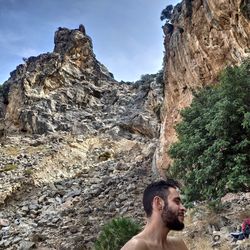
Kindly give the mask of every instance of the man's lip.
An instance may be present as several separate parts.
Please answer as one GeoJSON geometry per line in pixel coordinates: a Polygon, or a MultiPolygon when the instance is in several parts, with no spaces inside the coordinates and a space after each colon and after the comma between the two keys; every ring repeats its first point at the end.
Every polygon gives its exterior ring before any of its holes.
{"type": "Polygon", "coordinates": [[[185,216],[184,215],[184,214],[179,214],[179,216],[183,221],[185,216]]]}

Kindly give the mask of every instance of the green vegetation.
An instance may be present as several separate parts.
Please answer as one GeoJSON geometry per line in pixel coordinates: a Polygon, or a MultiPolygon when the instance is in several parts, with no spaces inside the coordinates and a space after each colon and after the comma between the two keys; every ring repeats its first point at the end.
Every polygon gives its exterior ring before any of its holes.
{"type": "Polygon", "coordinates": [[[15,164],[6,164],[1,170],[0,168],[0,173],[3,172],[12,171],[10,170],[15,170],[17,167],[17,165],[15,164]]]}
{"type": "Polygon", "coordinates": [[[27,176],[31,176],[33,174],[33,170],[31,169],[25,169],[24,171],[24,175],[27,176]]]}
{"type": "Polygon", "coordinates": [[[166,7],[166,8],[162,10],[160,18],[161,20],[162,21],[166,19],[166,20],[168,23],[171,18],[173,11],[173,5],[169,5],[167,6],[166,7]]]}
{"type": "Polygon", "coordinates": [[[156,81],[156,83],[159,84],[163,85],[164,84],[163,73],[163,69],[162,69],[157,72],[158,73],[152,74],[147,74],[141,75],[140,80],[137,80],[134,84],[136,85],[134,86],[139,86],[144,84],[145,86],[149,87],[150,83],[154,81],[155,79],[156,81]]]}
{"type": "Polygon", "coordinates": [[[246,19],[250,20],[250,2],[247,0],[242,0],[240,6],[240,10],[243,15],[246,19]]]}
{"type": "Polygon", "coordinates": [[[220,199],[213,199],[215,200],[208,201],[207,205],[209,210],[213,213],[217,214],[222,212],[224,208],[223,204],[222,204],[220,199]]]}
{"type": "Polygon", "coordinates": [[[207,199],[211,200],[219,198],[228,192],[244,191],[249,190],[250,184],[250,83],[250,59],[238,67],[228,67],[221,75],[219,84],[213,87],[207,88],[196,94],[190,107],[186,108],[181,112],[182,120],[176,127],[179,141],[173,144],[170,149],[169,154],[174,160],[168,174],[181,179],[185,185],[185,197],[187,202],[207,199]]]}
{"type": "Polygon", "coordinates": [[[95,250],[120,250],[123,245],[136,234],[141,230],[141,226],[133,221],[127,218],[116,218],[111,221],[105,225],[104,226],[98,238],[95,243],[95,250]]]}
{"type": "Polygon", "coordinates": [[[112,154],[109,152],[104,152],[102,153],[98,156],[98,159],[101,161],[106,161],[112,157],[112,154]]]}

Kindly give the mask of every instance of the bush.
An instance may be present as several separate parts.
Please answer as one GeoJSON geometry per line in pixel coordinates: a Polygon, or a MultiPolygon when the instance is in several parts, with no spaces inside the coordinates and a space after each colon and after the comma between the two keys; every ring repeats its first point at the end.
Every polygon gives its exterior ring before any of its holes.
{"type": "Polygon", "coordinates": [[[215,200],[208,201],[208,209],[212,212],[217,214],[222,212],[224,208],[223,204],[222,204],[220,199],[213,199],[215,200]]]}
{"type": "Polygon", "coordinates": [[[135,222],[130,219],[126,218],[117,218],[112,220],[108,223],[104,225],[98,238],[95,243],[95,250],[120,250],[123,245],[135,235],[139,233],[141,229],[141,226],[135,222]]]}
{"type": "Polygon", "coordinates": [[[162,21],[166,19],[168,23],[171,18],[173,10],[173,5],[169,5],[167,6],[166,7],[166,8],[162,10],[160,18],[161,20],[162,21]]]}
{"type": "Polygon", "coordinates": [[[250,2],[247,0],[242,0],[240,6],[240,10],[243,15],[246,19],[250,20],[250,2]]]}
{"type": "Polygon", "coordinates": [[[186,108],[181,112],[182,120],[176,127],[179,141],[170,147],[169,154],[175,160],[170,168],[170,174],[183,180],[186,186],[185,192],[187,201],[214,199],[218,198],[229,192],[245,191],[249,189],[250,185],[250,113],[250,61],[248,60],[239,67],[229,67],[222,73],[219,84],[213,87],[207,88],[196,94],[190,107],[186,108]]]}

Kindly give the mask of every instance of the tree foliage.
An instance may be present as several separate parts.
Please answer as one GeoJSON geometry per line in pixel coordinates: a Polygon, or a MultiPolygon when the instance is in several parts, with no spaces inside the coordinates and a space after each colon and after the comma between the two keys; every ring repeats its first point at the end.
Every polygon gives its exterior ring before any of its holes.
{"type": "Polygon", "coordinates": [[[109,223],[105,224],[98,238],[95,243],[95,250],[120,250],[123,245],[135,235],[139,233],[141,229],[141,226],[135,222],[130,219],[126,218],[118,218],[111,220],[109,223]]]}
{"type": "Polygon", "coordinates": [[[242,0],[240,4],[240,10],[244,17],[248,19],[249,21],[250,19],[250,2],[247,0],[242,0]]]}
{"type": "Polygon", "coordinates": [[[169,5],[167,6],[166,7],[166,8],[162,10],[160,18],[161,20],[162,21],[166,19],[167,21],[168,22],[171,18],[173,10],[173,5],[169,5]]]}
{"type": "Polygon", "coordinates": [[[213,87],[206,88],[196,94],[192,102],[191,106],[185,109],[181,112],[182,120],[176,127],[179,140],[170,147],[169,154],[175,160],[170,168],[170,174],[183,180],[186,186],[185,192],[187,201],[214,199],[218,198],[229,192],[249,190],[250,184],[250,59],[238,67],[228,67],[221,75],[219,84],[213,87]]]}

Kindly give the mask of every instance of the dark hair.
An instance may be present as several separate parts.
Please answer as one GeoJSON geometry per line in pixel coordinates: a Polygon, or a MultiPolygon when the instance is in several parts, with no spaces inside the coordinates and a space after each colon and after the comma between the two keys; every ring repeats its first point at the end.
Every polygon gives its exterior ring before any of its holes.
{"type": "Polygon", "coordinates": [[[152,183],[146,187],[145,191],[144,189],[143,199],[143,203],[144,209],[148,218],[149,217],[152,215],[152,202],[155,196],[158,196],[165,200],[167,199],[168,194],[168,190],[170,187],[175,188],[180,188],[180,184],[176,181],[172,179],[168,179],[166,180],[161,180],[157,182],[152,183]]]}

